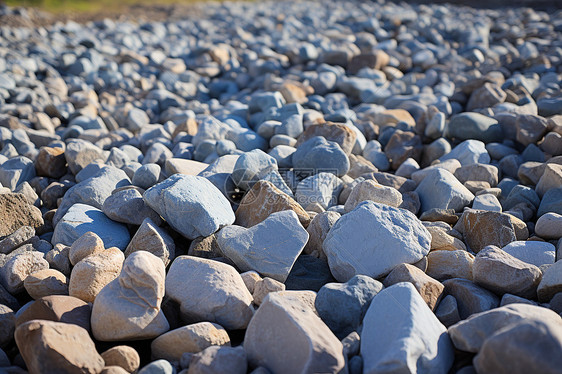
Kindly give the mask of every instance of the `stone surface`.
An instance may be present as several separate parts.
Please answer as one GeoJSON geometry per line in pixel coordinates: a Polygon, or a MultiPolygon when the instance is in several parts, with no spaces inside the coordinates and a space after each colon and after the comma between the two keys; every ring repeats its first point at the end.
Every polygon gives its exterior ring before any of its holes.
{"type": "MultiPolygon", "coordinates": [[[[0,347],[5,347],[12,341],[15,328],[15,323],[16,321],[14,311],[6,305],[0,304],[0,347]]],[[[1,363],[0,367],[2,367],[1,363]]]]}
{"type": "Polygon", "coordinates": [[[259,306],[263,301],[268,294],[272,292],[276,292],[285,291],[285,285],[277,280],[267,277],[259,280],[255,283],[254,288],[252,294],[254,301],[253,301],[255,305],[259,306]]]}
{"type": "Polygon", "coordinates": [[[293,167],[298,170],[307,171],[312,171],[313,175],[319,172],[328,172],[338,176],[342,176],[346,174],[350,167],[349,159],[338,143],[326,140],[323,136],[315,136],[302,143],[297,149],[293,155],[293,167]]]}
{"type": "Polygon", "coordinates": [[[340,372],[344,367],[345,363],[342,344],[322,321],[310,308],[304,307],[299,301],[285,299],[277,293],[270,293],[266,298],[248,325],[244,340],[244,349],[251,365],[265,367],[272,373],[280,373],[289,372],[293,373],[312,372],[340,372]],[[286,357],[292,357],[288,361],[286,357]]]}
{"type": "Polygon", "coordinates": [[[145,218],[128,245],[124,253],[126,257],[137,251],[146,251],[151,253],[162,260],[166,267],[175,257],[175,249],[176,247],[173,239],[164,229],[159,227],[149,218],[145,218]]]}
{"type": "Polygon", "coordinates": [[[172,263],[166,277],[166,294],[179,304],[182,317],[185,321],[193,323],[204,321],[215,322],[227,329],[245,329],[253,315],[251,304],[253,299],[239,274],[232,266],[216,261],[188,256],[179,256],[172,263]]]}
{"type": "Polygon", "coordinates": [[[378,293],[371,303],[364,320],[364,324],[361,335],[361,351],[364,362],[363,373],[392,372],[416,372],[421,373],[448,372],[454,362],[454,351],[446,329],[434,315],[413,285],[405,282],[396,284],[378,293]]]}
{"type": "Polygon", "coordinates": [[[402,203],[402,195],[394,188],[381,185],[372,180],[366,180],[357,184],[352,190],[345,204],[345,211],[350,212],[360,203],[367,200],[373,201],[377,203],[388,205],[394,207],[399,207],[402,203]]]}
{"type": "Polygon", "coordinates": [[[562,165],[551,163],[545,165],[544,171],[535,188],[538,195],[542,198],[547,191],[554,188],[558,188],[562,186],[562,165]]]}
{"type": "Polygon", "coordinates": [[[544,271],[542,279],[538,287],[537,292],[538,298],[540,302],[547,302],[551,300],[558,292],[562,292],[562,274],[561,276],[562,262],[558,261],[544,271]]]}
{"type": "Polygon", "coordinates": [[[21,325],[29,321],[36,319],[73,324],[77,325],[90,332],[91,305],[82,300],[71,296],[61,295],[49,295],[36,300],[26,306],[25,310],[19,312],[16,321],[16,325],[21,325]]]}
{"type": "Polygon", "coordinates": [[[273,213],[280,211],[289,210],[295,211],[301,223],[305,228],[310,223],[311,219],[307,212],[290,196],[280,190],[268,181],[258,181],[253,186],[243,197],[236,212],[236,219],[235,224],[245,227],[251,227],[263,221],[273,213]]]}
{"type": "Polygon", "coordinates": [[[92,232],[86,232],[72,243],[71,243],[68,255],[70,262],[74,266],[83,259],[91,255],[97,254],[105,251],[103,240],[96,234],[92,232]]]}
{"type": "Polygon", "coordinates": [[[453,209],[456,211],[460,211],[466,206],[470,204],[475,196],[455,178],[454,175],[443,169],[437,168],[428,173],[427,175],[415,190],[419,196],[421,204],[421,211],[424,212],[434,209],[453,209]]]}
{"type": "Polygon", "coordinates": [[[414,265],[406,264],[401,264],[393,269],[384,280],[383,284],[387,287],[389,287],[397,283],[404,282],[408,282],[414,285],[414,286],[418,291],[431,310],[435,310],[435,308],[441,299],[442,294],[444,290],[444,286],[438,281],[430,277],[414,265]]]}
{"type": "Polygon", "coordinates": [[[306,229],[309,234],[309,239],[303,251],[303,253],[311,255],[320,258],[327,258],[322,247],[323,243],[331,228],[341,216],[338,212],[328,211],[317,214],[312,220],[306,229]]]}
{"type": "Polygon", "coordinates": [[[373,298],[379,292],[383,289],[383,285],[379,282],[365,275],[356,275],[345,283],[329,283],[325,285],[319,290],[315,300],[315,307],[319,315],[326,324],[339,339],[342,339],[349,334],[357,329],[361,323],[373,298]],[[334,308],[335,304],[339,307],[334,308]]]}
{"type": "Polygon", "coordinates": [[[431,237],[429,233],[415,216],[405,210],[367,201],[358,205],[354,210],[340,218],[330,230],[323,244],[324,251],[327,256],[331,271],[335,278],[344,282],[350,279],[355,275],[362,274],[377,278],[387,274],[396,266],[402,263],[414,263],[420,260],[429,252],[431,237]],[[396,249],[389,253],[388,248],[396,249]]]}
{"type": "Polygon", "coordinates": [[[446,294],[454,296],[457,301],[460,318],[465,319],[471,315],[492,309],[499,306],[499,298],[491,292],[481,287],[466,279],[458,278],[444,280],[445,292],[446,294]]]}
{"type": "Polygon", "coordinates": [[[30,204],[22,194],[2,193],[0,196],[0,221],[3,223],[0,227],[0,236],[5,236],[13,233],[22,226],[30,226],[36,229],[44,224],[44,221],[40,210],[34,206],[30,204]]]}
{"type": "MultiPolygon", "coordinates": [[[[452,137],[460,140],[475,139],[487,143],[501,140],[503,135],[502,129],[497,120],[494,119],[475,112],[465,112],[452,117],[447,127],[447,134],[452,137]]],[[[473,108],[480,107],[474,102],[473,95],[467,106],[473,108]]]]}
{"type": "Polygon", "coordinates": [[[230,339],[227,332],[219,325],[207,322],[203,322],[185,326],[170,331],[161,335],[152,341],[151,346],[151,355],[153,359],[165,359],[169,361],[180,361],[182,354],[186,352],[193,353],[198,353],[211,346],[230,346],[230,339]]]}
{"type": "Polygon", "coordinates": [[[161,260],[148,252],[140,251],[132,254],[124,261],[121,273],[98,293],[93,304],[91,322],[93,335],[97,340],[106,341],[149,339],[160,335],[170,328],[167,320],[160,308],[165,290],[165,269],[161,260]]]}
{"type": "Polygon", "coordinates": [[[321,136],[329,141],[336,142],[347,155],[349,155],[353,149],[357,137],[355,132],[346,126],[336,123],[327,122],[327,123],[311,125],[299,136],[295,146],[297,147],[311,138],[317,136],[321,136]]]}
{"type": "Polygon", "coordinates": [[[0,253],[4,254],[8,254],[20,246],[24,244],[29,240],[35,235],[35,231],[33,227],[29,226],[22,226],[11,234],[6,237],[0,241],[0,253]]]}
{"type": "Polygon", "coordinates": [[[556,257],[556,250],[553,244],[547,242],[535,241],[515,241],[503,247],[502,250],[514,257],[522,261],[539,267],[546,264],[554,264],[556,257]]]}
{"type": "Polygon", "coordinates": [[[228,372],[234,374],[246,374],[248,369],[247,356],[242,346],[234,348],[222,346],[211,346],[199,353],[193,355],[189,363],[189,367],[187,373],[206,373],[210,374],[215,373],[223,373],[228,372]]]}
{"type": "Polygon", "coordinates": [[[274,213],[260,223],[248,229],[234,225],[223,228],[217,235],[217,241],[222,253],[234,262],[241,271],[255,270],[262,275],[270,277],[281,282],[285,281],[296,259],[302,251],[308,239],[308,233],[301,225],[296,214],[292,209],[274,213]]]}
{"type": "Polygon", "coordinates": [[[112,366],[118,366],[122,368],[129,373],[134,373],[139,368],[140,364],[140,358],[138,352],[133,348],[129,346],[125,345],[119,345],[111,348],[101,354],[101,355],[105,362],[105,367],[112,366]]]}
{"type": "Polygon", "coordinates": [[[9,292],[14,295],[23,291],[24,291],[24,280],[30,275],[38,271],[48,269],[50,264],[43,258],[43,253],[36,251],[26,251],[15,255],[8,259],[6,263],[0,268],[0,284],[9,292]]]}
{"type": "Polygon", "coordinates": [[[546,213],[539,218],[536,223],[535,228],[535,233],[539,236],[547,240],[558,239],[562,237],[562,215],[555,213],[546,213]]]}
{"type": "Polygon", "coordinates": [[[517,240],[516,230],[515,230],[511,216],[503,213],[494,212],[476,211],[471,210],[463,214],[464,236],[465,240],[471,250],[477,253],[482,249],[488,245],[494,245],[501,248],[517,240]]]}
{"type": "Polygon", "coordinates": [[[54,269],[42,269],[27,276],[24,280],[24,286],[28,294],[34,299],[38,299],[45,296],[54,295],[68,295],[68,280],[66,276],[59,271],[54,269]]]}
{"type": "Polygon", "coordinates": [[[104,359],[97,353],[94,343],[85,329],[76,325],[50,321],[34,320],[18,326],[15,333],[16,342],[27,367],[31,372],[40,373],[49,372],[55,368],[63,372],[100,373],[104,366],[104,359]]]}
{"type": "Polygon", "coordinates": [[[226,225],[232,224],[236,218],[228,201],[216,187],[206,179],[202,177],[175,174],[164,181],[154,186],[145,192],[143,197],[147,204],[158,213],[176,230],[189,239],[193,239],[199,236],[208,236],[226,225]]]}
{"type": "Polygon", "coordinates": [[[149,218],[158,223],[162,222],[160,216],[144,202],[142,194],[135,188],[127,188],[115,191],[103,203],[102,210],[106,216],[114,221],[134,225],[141,225],[145,218],[149,218]]]}

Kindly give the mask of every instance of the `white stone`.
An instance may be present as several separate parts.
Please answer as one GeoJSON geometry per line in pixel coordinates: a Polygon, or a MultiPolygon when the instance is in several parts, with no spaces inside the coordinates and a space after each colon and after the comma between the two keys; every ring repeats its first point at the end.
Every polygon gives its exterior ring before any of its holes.
{"type": "Polygon", "coordinates": [[[522,261],[532,264],[539,267],[546,264],[553,264],[555,261],[556,251],[554,245],[547,242],[535,241],[514,241],[502,248],[502,250],[522,261]]]}

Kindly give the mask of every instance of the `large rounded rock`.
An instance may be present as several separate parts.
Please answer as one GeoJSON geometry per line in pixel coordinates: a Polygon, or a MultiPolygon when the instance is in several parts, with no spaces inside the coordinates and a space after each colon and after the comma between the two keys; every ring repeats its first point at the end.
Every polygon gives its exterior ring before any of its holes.
{"type": "Polygon", "coordinates": [[[38,299],[27,305],[25,309],[19,312],[17,317],[16,324],[18,326],[32,320],[36,319],[75,324],[89,331],[90,329],[91,305],[75,297],[62,295],[50,295],[38,299]]]}
{"type": "Polygon", "coordinates": [[[158,213],[176,230],[189,239],[194,239],[199,236],[209,236],[224,226],[232,224],[236,218],[226,197],[210,182],[206,178],[187,175],[176,174],[146,191],[143,196],[147,204],[158,213]]]}
{"type": "Polygon", "coordinates": [[[161,260],[148,252],[140,251],[132,254],[125,260],[122,271],[118,278],[112,281],[100,291],[94,302],[91,321],[93,334],[96,339],[103,341],[110,341],[148,339],[161,335],[170,328],[167,320],[160,308],[165,291],[165,269],[161,260]]]}
{"type": "Polygon", "coordinates": [[[322,172],[328,172],[338,176],[342,176],[346,174],[350,167],[350,163],[346,154],[336,142],[329,141],[321,136],[315,136],[306,141],[299,146],[293,155],[293,165],[294,169],[315,174],[322,172]]]}
{"type": "Polygon", "coordinates": [[[499,141],[502,139],[503,133],[502,129],[497,120],[483,115],[479,113],[471,112],[465,112],[452,117],[447,127],[447,132],[448,136],[461,140],[476,139],[487,143],[499,141]]]}
{"type": "Polygon", "coordinates": [[[350,279],[357,274],[367,275],[376,278],[386,275],[396,266],[402,263],[414,263],[422,259],[430,251],[431,235],[418,219],[409,211],[380,204],[371,201],[367,201],[360,204],[352,211],[341,217],[330,230],[323,244],[323,248],[328,260],[332,273],[337,280],[344,282],[350,279]]]}
{"type": "Polygon", "coordinates": [[[232,266],[216,261],[189,256],[179,256],[173,262],[166,277],[166,294],[180,305],[181,317],[187,322],[192,323],[206,321],[215,322],[228,329],[245,329],[253,315],[251,304],[253,299],[240,275],[232,266]]]}

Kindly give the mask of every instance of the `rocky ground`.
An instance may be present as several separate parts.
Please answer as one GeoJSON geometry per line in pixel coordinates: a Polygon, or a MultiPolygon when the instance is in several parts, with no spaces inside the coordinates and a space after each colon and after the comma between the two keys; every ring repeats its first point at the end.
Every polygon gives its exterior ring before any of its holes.
{"type": "Polygon", "coordinates": [[[144,21],[133,14],[79,23],[19,9],[1,8],[0,38],[0,373],[371,373],[394,372],[445,373],[560,373],[562,358],[562,12],[522,8],[480,9],[448,5],[413,5],[378,2],[262,1],[196,5],[187,14],[170,7],[144,21]]]}

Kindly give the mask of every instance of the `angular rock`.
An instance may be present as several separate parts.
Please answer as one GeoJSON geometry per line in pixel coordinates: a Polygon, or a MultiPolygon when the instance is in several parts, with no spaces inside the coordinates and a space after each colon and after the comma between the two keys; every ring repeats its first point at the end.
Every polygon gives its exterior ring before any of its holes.
{"type": "Polygon", "coordinates": [[[48,269],[50,264],[43,258],[43,253],[31,250],[33,251],[26,251],[15,255],[8,259],[8,261],[0,267],[0,283],[7,291],[14,295],[23,291],[24,289],[24,281],[29,275],[41,270],[48,269]]]}
{"type": "Polygon", "coordinates": [[[268,294],[272,292],[276,292],[285,291],[285,285],[277,280],[267,277],[259,280],[255,283],[254,288],[252,295],[254,300],[254,304],[258,306],[260,305],[268,294]]]}
{"type": "Polygon", "coordinates": [[[163,229],[159,227],[149,218],[145,218],[137,231],[129,243],[124,253],[126,257],[137,251],[146,251],[151,253],[162,260],[166,267],[175,257],[175,244],[172,237],[163,229]]]}
{"type": "Polygon", "coordinates": [[[431,235],[413,214],[405,210],[380,204],[370,201],[361,203],[352,211],[341,217],[330,230],[323,244],[323,248],[328,260],[333,276],[344,283],[355,275],[362,274],[377,278],[386,275],[396,266],[402,263],[414,263],[420,260],[430,251],[431,235]],[[394,248],[390,252],[387,248],[394,248]]]}
{"type": "Polygon", "coordinates": [[[345,366],[342,344],[322,321],[310,308],[304,307],[299,302],[284,298],[277,293],[270,293],[263,302],[248,326],[244,340],[244,347],[250,364],[267,368],[271,373],[340,372],[345,366]],[[292,356],[291,360],[284,359],[292,356]],[[278,354],[283,351],[283,355],[278,354]]]}
{"type": "Polygon", "coordinates": [[[0,241],[0,253],[4,254],[8,254],[20,246],[24,244],[35,235],[35,231],[33,227],[29,226],[22,226],[14,232],[6,237],[0,241]]]}
{"type": "Polygon", "coordinates": [[[562,186],[562,165],[551,163],[546,164],[546,165],[543,173],[537,184],[535,189],[538,195],[542,198],[545,194],[545,193],[551,189],[558,188],[562,186]]]}
{"type": "Polygon", "coordinates": [[[401,264],[393,269],[384,280],[383,284],[388,287],[401,282],[408,282],[414,285],[430,309],[433,311],[441,299],[444,288],[443,284],[427,275],[421,270],[414,265],[406,264],[401,264]]]}
{"type": "Polygon", "coordinates": [[[215,322],[227,329],[245,329],[253,315],[251,304],[253,299],[238,272],[230,265],[211,260],[188,256],[179,256],[173,262],[166,277],[166,292],[169,297],[180,304],[180,311],[183,319],[187,322],[192,323],[204,321],[215,322]]]}
{"type": "Polygon", "coordinates": [[[561,272],[562,266],[562,261],[558,261],[544,271],[542,279],[539,285],[537,290],[538,300],[541,302],[549,302],[557,293],[562,292],[562,276],[561,272]]]}
{"type": "Polygon", "coordinates": [[[378,293],[372,301],[364,320],[364,324],[361,335],[361,352],[364,362],[363,373],[394,372],[414,372],[421,373],[448,372],[454,362],[454,350],[447,333],[446,329],[435,316],[412,284],[403,282],[396,284],[378,293]]]}
{"type": "Polygon", "coordinates": [[[91,322],[93,335],[97,340],[104,341],[135,340],[140,339],[151,339],[169,330],[169,323],[160,308],[165,290],[165,269],[162,261],[148,252],[140,251],[132,254],[124,261],[122,270],[118,277],[109,283],[99,292],[93,304],[91,322]]]}
{"type": "Polygon", "coordinates": [[[115,221],[127,224],[137,225],[141,225],[145,218],[150,218],[155,222],[160,223],[162,218],[151,208],[146,204],[141,193],[136,188],[127,188],[122,190],[114,191],[103,203],[102,210],[106,216],[115,221]]]}
{"type": "Polygon", "coordinates": [[[176,174],[154,186],[145,192],[143,196],[145,202],[168,222],[170,226],[188,238],[193,239],[199,236],[208,236],[219,230],[223,226],[232,224],[236,218],[229,202],[219,190],[205,178],[201,177],[176,174]]]}
{"type": "Polygon", "coordinates": [[[493,245],[501,248],[517,240],[516,231],[513,222],[512,216],[504,213],[471,210],[463,213],[464,237],[466,242],[471,250],[477,253],[482,249],[488,245],[493,245]]]}
{"type": "Polygon", "coordinates": [[[326,172],[341,176],[345,175],[348,171],[350,167],[349,159],[338,143],[326,140],[323,136],[315,136],[300,145],[297,150],[293,155],[293,166],[296,170],[308,172],[312,174],[316,174],[320,172],[326,172]]]}
{"type": "Polygon", "coordinates": [[[437,168],[428,173],[427,175],[415,190],[419,196],[421,204],[421,211],[424,212],[434,209],[453,209],[456,211],[460,211],[466,206],[470,204],[475,196],[450,173],[443,169],[437,168]]]}
{"type": "Polygon", "coordinates": [[[307,231],[309,234],[309,239],[302,253],[313,255],[312,256],[325,259],[326,257],[322,247],[323,243],[331,228],[341,216],[339,213],[330,211],[320,213],[315,216],[307,227],[307,231]]]}
{"type": "Polygon", "coordinates": [[[75,297],[63,295],[50,295],[38,299],[29,304],[24,310],[19,312],[16,321],[16,327],[30,321],[36,319],[52,321],[78,325],[88,331],[90,330],[91,305],[75,297]]]}
{"type": "Polygon", "coordinates": [[[463,166],[472,164],[477,163],[481,163],[486,164],[490,162],[490,157],[487,151],[484,143],[478,140],[471,139],[464,141],[458,145],[450,152],[439,158],[441,162],[451,159],[457,159],[463,166]]]}
{"type": "Polygon", "coordinates": [[[455,324],[461,320],[458,309],[458,304],[455,298],[451,295],[446,295],[440,302],[435,311],[436,316],[447,328],[455,324]]]}
{"type": "Polygon", "coordinates": [[[57,147],[41,147],[35,161],[35,167],[37,175],[44,176],[57,179],[63,176],[67,172],[66,159],[64,153],[64,149],[57,147]]]}
{"type": "Polygon", "coordinates": [[[42,269],[27,276],[24,281],[24,286],[28,294],[34,299],[38,299],[45,296],[54,295],[68,295],[68,280],[66,276],[59,271],[54,269],[42,269]]]}
{"type": "Polygon", "coordinates": [[[23,226],[30,226],[36,229],[45,224],[40,210],[27,202],[26,197],[21,194],[4,193],[0,195],[0,222],[3,222],[0,226],[0,237],[10,235],[23,226]]]}
{"type": "Polygon", "coordinates": [[[339,195],[343,187],[342,181],[333,174],[325,172],[320,172],[320,173],[307,177],[298,183],[296,190],[295,197],[297,201],[301,206],[306,208],[311,204],[319,204],[322,208],[327,209],[337,204],[339,195]]]}
{"type": "Polygon", "coordinates": [[[327,122],[322,124],[315,124],[308,127],[299,137],[295,146],[297,148],[306,141],[316,136],[323,136],[326,140],[337,143],[347,155],[351,154],[356,141],[356,133],[348,127],[337,123],[327,122]]]}
{"type": "Polygon", "coordinates": [[[217,235],[217,241],[222,253],[234,262],[241,271],[255,270],[262,275],[270,277],[281,282],[285,281],[296,259],[300,254],[308,239],[308,233],[301,225],[296,214],[293,210],[288,210],[274,213],[260,223],[248,229],[234,225],[223,228],[217,235]]]}
{"type": "Polygon", "coordinates": [[[454,296],[457,301],[460,318],[465,319],[471,315],[496,308],[499,306],[499,298],[491,292],[478,286],[469,280],[460,278],[452,278],[444,281],[445,291],[446,294],[454,296]]]}
{"type": "Polygon", "coordinates": [[[394,188],[381,185],[372,180],[365,180],[356,185],[352,190],[345,204],[345,211],[350,212],[360,203],[367,200],[382,204],[388,205],[394,207],[399,207],[402,203],[402,195],[394,188]]]}

